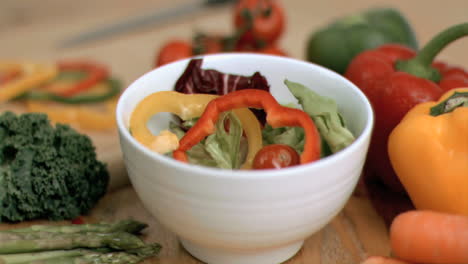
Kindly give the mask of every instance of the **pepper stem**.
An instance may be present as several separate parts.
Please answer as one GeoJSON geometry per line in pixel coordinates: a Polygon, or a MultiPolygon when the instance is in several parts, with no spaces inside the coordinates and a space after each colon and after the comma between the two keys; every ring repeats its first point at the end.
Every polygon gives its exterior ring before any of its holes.
{"type": "Polygon", "coordinates": [[[468,36],[468,23],[463,23],[451,27],[439,33],[422,48],[416,57],[408,60],[403,60],[397,61],[395,66],[397,70],[406,72],[419,77],[431,80],[435,82],[439,82],[441,78],[441,75],[439,71],[431,66],[434,59],[447,45],[456,40],[463,37],[468,36]]]}
{"type": "Polygon", "coordinates": [[[468,107],[468,92],[456,92],[453,94],[445,100],[438,104],[434,106],[430,109],[430,115],[432,116],[436,116],[451,112],[455,109],[459,107],[468,107]]]}

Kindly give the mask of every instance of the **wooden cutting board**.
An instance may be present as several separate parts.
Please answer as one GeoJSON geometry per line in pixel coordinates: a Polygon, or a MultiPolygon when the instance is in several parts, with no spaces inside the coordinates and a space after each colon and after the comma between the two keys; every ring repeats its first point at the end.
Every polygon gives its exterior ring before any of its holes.
{"type": "MultiPolygon", "coordinates": [[[[368,255],[390,255],[390,250],[388,234],[386,224],[374,209],[366,193],[360,184],[342,211],[324,228],[307,239],[302,249],[291,259],[284,263],[291,264],[313,263],[320,264],[336,263],[345,264],[354,264],[359,263],[368,255]]],[[[90,136],[95,145],[99,158],[108,164],[111,180],[108,193],[90,213],[85,219],[90,222],[109,221],[132,218],[148,223],[149,227],[145,233],[145,241],[160,243],[163,247],[159,257],[147,261],[144,263],[175,264],[188,264],[203,263],[190,256],[182,247],[174,234],[163,226],[144,208],[137,195],[129,183],[122,159],[117,131],[113,130],[104,132],[80,131],[90,136]]],[[[68,222],[58,222],[54,223],[43,221],[34,221],[10,225],[12,224],[0,224],[0,230],[25,226],[33,224],[60,224],[68,222]]],[[[5,104],[0,106],[0,110],[12,110],[16,112],[23,112],[20,107],[5,104]]]]}

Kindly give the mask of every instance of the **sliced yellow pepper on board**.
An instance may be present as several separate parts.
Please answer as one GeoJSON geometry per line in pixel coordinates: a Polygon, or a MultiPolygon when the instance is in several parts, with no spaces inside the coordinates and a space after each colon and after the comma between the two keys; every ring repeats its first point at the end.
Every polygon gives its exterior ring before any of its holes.
{"type": "Polygon", "coordinates": [[[428,102],[420,104],[411,109],[390,134],[388,146],[388,151],[391,162],[394,169],[417,209],[425,209],[457,214],[468,215],[468,88],[460,88],[448,91],[436,102],[428,102]],[[460,97],[453,97],[454,93],[459,93],[460,97]],[[452,101],[446,101],[450,98],[458,98],[452,101]],[[434,109],[443,113],[434,113],[434,109]]]}
{"type": "Polygon", "coordinates": [[[11,69],[16,70],[20,70],[21,72],[18,77],[4,84],[0,85],[0,103],[5,102],[12,99],[21,94],[55,77],[58,71],[56,66],[52,64],[42,64],[26,62],[25,63],[5,62],[0,62],[0,71],[8,71],[11,69]]]}
{"type": "Polygon", "coordinates": [[[77,128],[88,130],[95,130],[99,131],[112,129],[116,126],[115,115],[115,110],[118,98],[118,95],[115,98],[100,104],[99,108],[94,108],[89,105],[80,106],[76,105],[68,105],[52,102],[44,101],[46,102],[35,101],[29,100],[26,102],[27,108],[29,112],[39,112],[46,113],[51,121],[58,123],[69,124],[77,128]]]}
{"type": "MultiPolygon", "coordinates": [[[[173,91],[163,91],[151,94],[144,99],[137,105],[130,118],[130,131],[135,139],[145,146],[150,147],[155,137],[147,127],[147,123],[152,116],[158,113],[165,112],[171,113],[177,115],[184,120],[199,117],[203,112],[207,104],[212,100],[219,96],[207,94],[185,94],[173,91]]],[[[232,110],[241,123],[248,141],[248,152],[245,163],[242,165],[242,169],[250,169],[255,155],[262,147],[262,140],[261,127],[255,115],[247,108],[232,110]]]]}

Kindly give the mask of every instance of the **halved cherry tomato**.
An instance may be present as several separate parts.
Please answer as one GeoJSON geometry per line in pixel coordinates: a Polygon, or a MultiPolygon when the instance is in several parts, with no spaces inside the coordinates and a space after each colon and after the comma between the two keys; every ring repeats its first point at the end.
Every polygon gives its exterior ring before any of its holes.
{"type": "Polygon", "coordinates": [[[257,152],[253,161],[253,169],[278,169],[292,166],[300,164],[300,157],[298,153],[291,147],[287,145],[283,144],[272,144],[264,147],[257,152]]]}
{"type": "Polygon", "coordinates": [[[155,66],[157,67],[174,61],[191,57],[193,54],[193,49],[191,43],[181,40],[172,40],[174,41],[167,42],[160,50],[157,56],[155,66]]]}
{"type": "Polygon", "coordinates": [[[266,44],[274,43],[280,37],[284,30],[285,24],[285,17],[283,8],[274,0],[239,0],[234,11],[234,24],[237,30],[242,34],[241,38],[243,42],[255,43],[256,42],[263,42],[266,44]]]}

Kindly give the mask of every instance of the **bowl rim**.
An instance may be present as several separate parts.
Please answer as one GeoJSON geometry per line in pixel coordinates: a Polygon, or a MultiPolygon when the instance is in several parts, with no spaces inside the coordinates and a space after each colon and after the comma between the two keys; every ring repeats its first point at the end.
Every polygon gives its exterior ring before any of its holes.
{"type": "Polygon", "coordinates": [[[332,165],[337,161],[349,156],[358,151],[365,143],[368,137],[370,139],[375,120],[373,110],[369,101],[362,91],[355,85],[344,77],[333,71],[315,63],[288,57],[254,53],[245,53],[231,52],[225,53],[196,56],[172,62],[160,67],[164,67],[176,64],[184,65],[190,60],[196,58],[217,59],[221,59],[233,57],[257,57],[257,59],[268,59],[281,61],[283,60],[308,67],[316,68],[316,70],[323,71],[327,74],[339,78],[355,91],[354,92],[365,105],[367,122],[366,122],[363,130],[353,143],[344,149],[338,152],[310,163],[279,169],[249,170],[233,170],[210,167],[200,165],[184,163],[163,155],[154,152],[144,146],[133,137],[131,135],[123,119],[123,103],[130,94],[138,89],[138,83],[147,78],[159,69],[159,67],[147,72],[136,79],[125,89],[119,98],[115,112],[117,125],[120,136],[120,146],[124,137],[133,147],[152,159],[165,164],[169,167],[189,173],[195,173],[201,175],[219,178],[254,178],[258,177],[267,178],[286,176],[300,174],[305,171],[316,170],[327,168],[332,165]]]}

